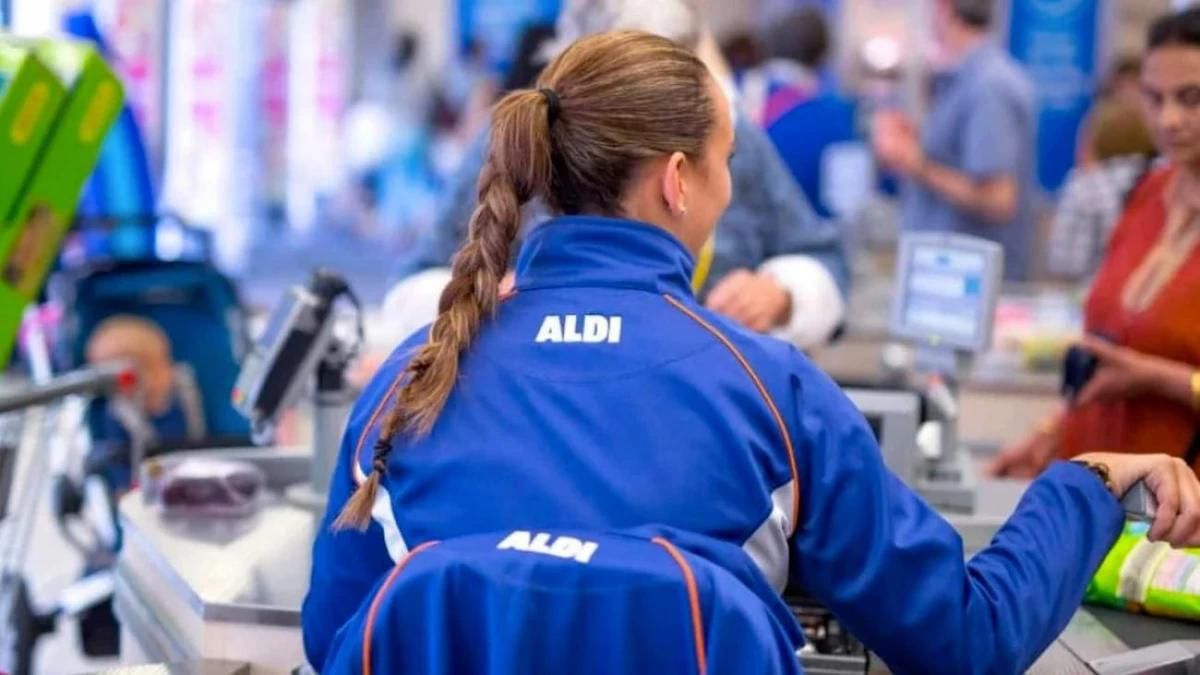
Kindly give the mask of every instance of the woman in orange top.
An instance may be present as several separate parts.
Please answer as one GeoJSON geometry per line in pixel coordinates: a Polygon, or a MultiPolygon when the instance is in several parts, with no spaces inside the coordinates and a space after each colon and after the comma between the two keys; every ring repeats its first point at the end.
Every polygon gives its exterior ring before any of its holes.
{"type": "Polygon", "coordinates": [[[1085,308],[1086,331],[1113,342],[1088,336],[1082,345],[1098,357],[1099,367],[1072,405],[1045,422],[1031,438],[1001,454],[991,467],[993,474],[1027,478],[1041,471],[1053,459],[1098,450],[1183,455],[1200,430],[1200,93],[1200,9],[1192,9],[1160,20],[1151,30],[1149,50],[1141,75],[1147,112],[1161,150],[1170,165],[1149,174],[1133,192],[1095,280],[1085,308]]]}

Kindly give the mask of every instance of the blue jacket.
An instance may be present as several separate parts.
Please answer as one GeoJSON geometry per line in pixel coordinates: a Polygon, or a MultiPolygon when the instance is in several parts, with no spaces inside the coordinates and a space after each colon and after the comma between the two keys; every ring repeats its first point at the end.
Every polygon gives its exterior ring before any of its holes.
{"type": "Polygon", "coordinates": [[[820,218],[833,218],[832,205],[825,201],[829,186],[825,184],[826,173],[825,166],[827,150],[832,146],[860,140],[856,127],[857,110],[854,103],[835,94],[830,93],[814,97],[795,105],[769,124],[767,133],[796,182],[801,186],[820,218]]]}
{"type": "MultiPolygon", "coordinates": [[[[717,227],[712,265],[701,294],[702,298],[719,281],[736,269],[756,270],[767,260],[778,256],[805,255],[820,262],[836,282],[844,297],[848,293],[851,279],[844,234],[839,223],[821,218],[816,214],[766,134],[742,115],[735,120],[736,151],[731,161],[732,201],[717,227]]],[[[434,267],[446,267],[466,236],[471,216],[477,204],[477,182],[486,158],[487,134],[481,134],[468,149],[461,166],[446,190],[444,206],[428,235],[421,240],[413,260],[398,270],[400,278],[434,267]]]]}
{"type": "Polygon", "coordinates": [[[693,259],[678,241],[660,228],[630,221],[569,216],[542,224],[527,236],[517,264],[517,294],[503,304],[462,359],[458,383],[433,431],[423,439],[396,442],[368,531],[333,533],[327,528],[371,465],[373,445],[405,360],[427,336],[421,331],[398,349],[370,383],[352,413],[331,488],[329,509],[315,545],[311,588],[302,619],[310,663],[321,667],[334,633],[358,610],[382,574],[410,549],[425,542],[514,529],[603,531],[658,523],[743,547],[776,591],[792,580],[824,603],[897,673],[1017,672],[1029,664],[1064,627],[1123,521],[1120,506],[1087,469],[1058,463],[1035,482],[992,546],[966,564],[961,539],[948,523],[885,468],[869,425],[836,385],[790,345],[749,332],[699,306],[689,288],[693,259]]]}
{"type": "Polygon", "coordinates": [[[800,674],[796,651],[803,643],[801,631],[784,602],[765,584],[752,563],[738,547],[684,533],[646,529],[606,534],[522,531],[479,535],[429,544],[414,551],[379,583],[348,624],[337,634],[325,673],[412,673],[422,675],[526,675],[572,673],[576,675],[652,675],[702,673],[800,674]],[[364,653],[369,654],[369,671],[364,668],[364,653]]]}

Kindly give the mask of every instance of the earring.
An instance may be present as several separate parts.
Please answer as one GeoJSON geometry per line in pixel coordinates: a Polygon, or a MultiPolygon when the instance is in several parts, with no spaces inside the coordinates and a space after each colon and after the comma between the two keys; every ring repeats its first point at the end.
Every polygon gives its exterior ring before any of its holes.
{"type": "Polygon", "coordinates": [[[687,215],[687,209],[685,205],[681,205],[680,207],[679,214],[681,217],[687,215]]]}

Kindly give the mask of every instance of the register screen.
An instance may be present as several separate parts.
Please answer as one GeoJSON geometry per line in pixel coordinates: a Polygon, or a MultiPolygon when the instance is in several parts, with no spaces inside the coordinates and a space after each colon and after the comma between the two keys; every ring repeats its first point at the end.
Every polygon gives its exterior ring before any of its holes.
{"type": "Polygon", "coordinates": [[[281,303],[276,307],[258,341],[259,347],[267,351],[278,341],[291,319],[296,307],[296,299],[291,291],[286,298],[290,301],[281,303]]]}
{"type": "Polygon", "coordinates": [[[975,342],[984,320],[983,314],[987,305],[982,295],[988,261],[985,254],[976,251],[930,246],[918,246],[913,249],[907,283],[902,321],[909,328],[935,338],[961,344],[975,342]]]}

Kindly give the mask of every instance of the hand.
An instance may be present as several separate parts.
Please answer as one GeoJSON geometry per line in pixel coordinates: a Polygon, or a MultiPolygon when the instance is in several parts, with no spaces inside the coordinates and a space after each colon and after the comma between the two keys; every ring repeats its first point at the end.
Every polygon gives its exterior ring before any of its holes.
{"type": "Polygon", "coordinates": [[[734,271],[722,279],[709,294],[706,305],[709,309],[727,316],[754,331],[766,332],[783,324],[791,317],[791,294],[772,277],[742,269],[734,271]]]}
{"type": "Polygon", "coordinates": [[[874,121],[872,135],[872,146],[877,157],[886,168],[906,176],[914,174],[925,161],[916,128],[912,121],[900,113],[893,111],[885,111],[877,114],[874,121]]]}
{"type": "Polygon", "coordinates": [[[992,477],[1003,477],[1021,479],[1032,479],[1041,473],[1058,454],[1059,444],[1056,435],[1042,431],[1038,431],[1021,442],[1002,451],[985,469],[986,474],[992,477]]]}
{"type": "Polygon", "coordinates": [[[1101,453],[1079,455],[1078,460],[1107,465],[1115,496],[1121,497],[1139,480],[1143,481],[1154,495],[1158,505],[1155,520],[1147,537],[1152,541],[1164,541],[1177,548],[1200,546],[1200,484],[1191,468],[1178,458],[1165,455],[1144,455],[1101,453]]]}
{"type": "Polygon", "coordinates": [[[1086,336],[1079,345],[1095,355],[1098,360],[1096,372],[1075,399],[1075,405],[1081,406],[1095,403],[1139,396],[1155,390],[1159,382],[1170,376],[1172,363],[1125,347],[1118,346],[1098,338],[1086,336]]]}

